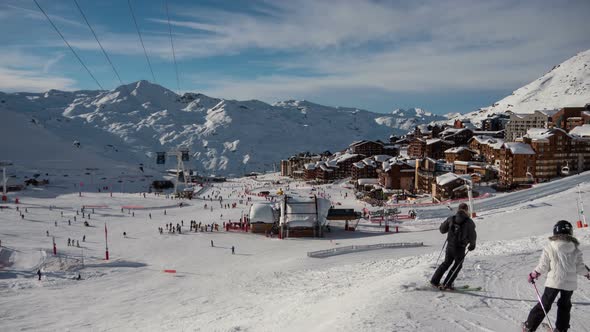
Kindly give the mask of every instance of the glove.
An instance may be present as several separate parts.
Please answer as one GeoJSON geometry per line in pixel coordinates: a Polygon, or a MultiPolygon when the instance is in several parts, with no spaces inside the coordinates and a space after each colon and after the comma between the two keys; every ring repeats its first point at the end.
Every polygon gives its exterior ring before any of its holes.
{"type": "Polygon", "coordinates": [[[467,249],[469,250],[467,251],[473,251],[475,248],[476,247],[475,244],[470,244],[467,249]]]}
{"type": "Polygon", "coordinates": [[[538,279],[541,274],[535,271],[532,271],[528,276],[528,282],[530,283],[534,283],[536,279],[538,279]]]}

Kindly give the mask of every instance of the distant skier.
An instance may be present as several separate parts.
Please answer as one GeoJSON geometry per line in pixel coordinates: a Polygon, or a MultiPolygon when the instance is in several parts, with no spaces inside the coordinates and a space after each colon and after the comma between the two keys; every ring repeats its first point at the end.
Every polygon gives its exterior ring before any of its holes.
{"type": "Polygon", "coordinates": [[[128,233],[124,232],[123,233],[124,238],[127,238],[127,234],[128,233]]]}
{"type": "Polygon", "coordinates": [[[233,246],[231,247],[232,253],[232,255],[235,254],[235,247],[233,246]]]}
{"type": "Polygon", "coordinates": [[[563,332],[569,329],[570,313],[572,305],[571,300],[574,291],[577,287],[577,279],[576,275],[583,275],[590,280],[590,273],[583,261],[582,253],[578,247],[580,242],[573,236],[573,227],[568,221],[560,220],[553,227],[553,236],[549,237],[549,243],[544,248],[538,264],[528,277],[529,283],[534,283],[542,274],[547,273],[547,278],[545,284],[545,289],[541,299],[542,305],[538,303],[533,307],[528,316],[527,320],[523,325],[523,332],[535,331],[545,318],[545,313],[543,307],[548,313],[552,305],[558,294],[560,294],[560,298],[557,302],[557,317],[555,323],[555,331],[563,332]]]}
{"type": "Polygon", "coordinates": [[[212,248],[213,246],[214,248],[214,243],[212,239],[210,242],[212,248]]]}
{"type": "Polygon", "coordinates": [[[38,278],[39,282],[41,279],[42,274],[40,269],[39,268],[37,272],[38,278]]]}
{"type": "Polygon", "coordinates": [[[83,236],[83,240],[82,238],[83,242],[85,242],[85,240],[86,236],[84,234],[83,236]]]}
{"type": "Polygon", "coordinates": [[[441,265],[437,269],[432,277],[430,282],[432,286],[447,290],[454,290],[453,284],[461,269],[466,252],[465,253],[466,246],[469,251],[475,250],[476,245],[476,237],[475,224],[469,216],[469,209],[467,204],[461,203],[458,208],[457,213],[453,216],[449,217],[440,225],[439,229],[442,234],[447,234],[447,245],[445,259],[441,265]],[[442,285],[439,283],[442,277],[452,264],[453,266],[447,275],[442,285]]]}

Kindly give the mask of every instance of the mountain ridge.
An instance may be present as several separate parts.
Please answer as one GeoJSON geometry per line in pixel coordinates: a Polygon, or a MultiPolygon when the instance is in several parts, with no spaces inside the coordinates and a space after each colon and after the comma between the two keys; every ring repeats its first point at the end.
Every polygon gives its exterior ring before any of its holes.
{"type": "Polygon", "coordinates": [[[200,93],[186,93],[181,96],[164,87],[145,81],[137,81],[109,91],[67,91],[51,90],[44,93],[0,93],[1,108],[27,115],[37,123],[66,141],[80,141],[82,146],[93,146],[95,150],[101,150],[103,141],[118,140],[121,151],[129,151],[128,162],[140,163],[157,168],[155,164],[155,154],[182,146],[190,149],[193,159],[191,166],[201,172],[228,175],[238,175],[251,171],[261,171],[271,169],[279,160],[301,151],[335,151],[344,149],[353,141],[359,139],[387,140],[391,134],[401,135],[408,131],[410,126],[444,120],[442,116],[426,114],[419,109],[406,110],[403,118],[394,114],[380,114],[357,108],[325,106],[308,101],[290,100],[270,104],[257,100],[242,101],[210,97],[200,93]]]}

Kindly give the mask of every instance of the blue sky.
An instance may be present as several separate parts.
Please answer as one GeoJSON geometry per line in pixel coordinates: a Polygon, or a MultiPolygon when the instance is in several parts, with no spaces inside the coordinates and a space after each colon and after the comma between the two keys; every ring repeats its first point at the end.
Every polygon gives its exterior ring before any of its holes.
{"type": "MultiPolygon", "coordinates": [[[[555,65],[590,47],[590,0],[530,1],[453,1],[423,0],[417,1],[321,0],[194,1],[168,0],[175,48],[180,74],[180,92],[192,91],[229,99],[258,99],[268,102],[290,99],[305,99],[328,105],[357,107],[377,112],[388,112],[396,108],[419,107],[435,113],[466,112],[491,104],[545,73],[555,65]]],[[[98,88],[39,11],[32,0],[3,0],[0,4],[0,91],[44,91],[52,88],[69,90],[98,88]]],[[[77,0],[112,60],[124,83],[152,79],[126,0],[77,0]]],[[[106,89],[114,89],[119,83],[72,0],[37,0],[106,89]]],[[[177,92],[164,0],[131,0],[155,75],[155,82],[177,92]]]]}

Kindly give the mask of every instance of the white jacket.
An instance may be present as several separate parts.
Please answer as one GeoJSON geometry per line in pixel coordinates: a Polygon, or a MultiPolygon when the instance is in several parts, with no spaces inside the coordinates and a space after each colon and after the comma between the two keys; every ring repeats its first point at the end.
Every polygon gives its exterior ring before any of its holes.
{"type": "Polygon", "coordinates": [[[578,248],[578,241],[574,237],[566,235],[557,235],[549,238],[551,242],[543,249],[543,253],[535,270],[543,275],[547,272],[547,278],[545,283],[545,287],[563,290],[572,291],[577,288],[577,274],[584,275],[589,272],[586,268],[583,260],[582,253],[578,248]]]}

